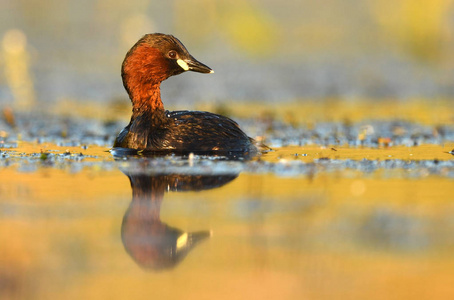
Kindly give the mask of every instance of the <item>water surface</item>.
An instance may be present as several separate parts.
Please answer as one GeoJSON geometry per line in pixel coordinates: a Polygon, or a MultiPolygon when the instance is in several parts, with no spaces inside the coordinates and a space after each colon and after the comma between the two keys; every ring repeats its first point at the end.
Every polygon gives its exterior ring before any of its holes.
{"type": "Polygon", "coordinates": [[[19,142],[16,148],[2,150],[0,217],[0,265],[1,297],[7,299],[76,299],[125,298],[148,299],[152,297],[167,299],[287,299],[292,298],[335,299],[450,299],[454,294],[451,282],[453,275],[454,207],[452,203],[454,167],[452,156],[443,152],[454,145],[421,145],[417,147],[362,148],[345,146],[333,147],[315,146],[278,148],[254,161],[229,161],[197,158],[190,160],[175,157],[116,160],[101,146],[65,147],[47,143],[19,142]]]}

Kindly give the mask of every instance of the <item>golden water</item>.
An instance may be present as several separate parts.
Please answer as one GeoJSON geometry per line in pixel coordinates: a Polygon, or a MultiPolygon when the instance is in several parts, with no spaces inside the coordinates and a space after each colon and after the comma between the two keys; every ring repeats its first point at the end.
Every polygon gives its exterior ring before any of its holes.
{"type": "MultiPolygon", "coordinates": [[[[284,177],[271,173],[243,172],[236,178],[227,178],[221,187],[199,191],[147,191],[135,185],[134,199],[159,200],[157,231],[165,224],[177,230],[182,238],[187,233],[201,231],[211,234],[196,245],[180,261],[171,259],[159,267],[160,256],[135,244],[129,245],[127,233],[137,229],[132,194],[130,180],[117,168],[103,168],[96,164],[87,166],[78,172],[43,165],[33,172],[23,172],[15,165],[0,170],[0,299],[297,299],[452,299],[454,295],[452,280],[454,276],[454,205],[452,198],[454,187],[452,178],[421,173],[415,178],[410,178],[401,170],[379,170],[367,175],[352,169],[284,177]]],[[[309,163],[320,157],[335,159],[394,159],[415,160],[428,159],[451,160],[452,156],[442,152],[452,150],[454,144],[442,146],[396,147],[377,149],[338,147],[334,150],[319,146],[282,148],[265,155],[261,160],[284,164],[294,159],[309,163]]],[[[112,156],[101,147],[90,146],[86,149],[58,147],[51,144],[20,143],[17,152],[36,153],[48,149],[93,155],[88,161],[113,162],[112,156]]],[[[158,178],[146,177],[145,181],[157,183],[158,178]]]]}

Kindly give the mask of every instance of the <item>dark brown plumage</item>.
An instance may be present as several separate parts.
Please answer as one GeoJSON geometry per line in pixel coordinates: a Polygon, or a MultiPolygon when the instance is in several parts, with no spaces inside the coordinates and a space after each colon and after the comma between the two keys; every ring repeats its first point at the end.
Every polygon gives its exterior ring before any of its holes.
{"type": "Polygon", "coordinates": [[[129,125],[121,131],[115,141],[114,148],[124,148],[149,151],[150,152],[172,152],[185,154],[192,152],[198,154],[217,154],[222,155],[234,153],[243,153],[249,155],[253,155],[258,152],[253,139],[249,138],[239,127],[237,123],[226,117],[208,112],[192,111],[178,111],[170,112],[165,110],[160,95],[160,83],[169,77],[187,71],[191,71],[203,73],[214,73],[211,69],[191,56],[182,43],[177,39],[170,35],[156,33],[146,35],[135,44],[127,54],[122,66],[122,77],[124,86],[133,104],[133,113],[129,125]]]}

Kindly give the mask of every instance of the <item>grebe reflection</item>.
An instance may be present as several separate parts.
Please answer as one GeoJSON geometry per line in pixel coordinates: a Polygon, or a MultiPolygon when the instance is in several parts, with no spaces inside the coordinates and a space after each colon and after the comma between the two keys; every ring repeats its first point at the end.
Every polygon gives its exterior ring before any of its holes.
{"type": "Polygon", "coordinates": [[[130,180],[133,195],[131,203],[124,216],[121,229],[122,240],[126,250],[133,259],[142,267],[149,270],[158,270],[174,268],[197,244],[211,236],[211,231],[186,232],[180,229],[172,227],[161,221],[160,214],[161,205],[166,191],[199,191],[222,186],[236,178],[239,174],[225,175],[188,175],[176,174],[164,175],[126,174],[130,180]]]}

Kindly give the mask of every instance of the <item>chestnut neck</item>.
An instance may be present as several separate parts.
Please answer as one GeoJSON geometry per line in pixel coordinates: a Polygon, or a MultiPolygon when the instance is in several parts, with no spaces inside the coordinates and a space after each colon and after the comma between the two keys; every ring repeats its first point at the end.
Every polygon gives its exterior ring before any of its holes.
{"type": "Polygon", "coordinates": [[[122,73],[123,85],[128,93],[133,105],[133,116],[140,115],[146,113],[164,113],[164,107],[161,99],[160,88],[161,82],[169,77],[168,72],[168,61],[162,56],[162,52],[146,43],[142,43],[134,46],[127,54],[122,66],[122,73]]]}
{"type": "Polygon", "coordinates": [[[155,84],[141,89],[138,94],[132,95],[131,99],[133,106],[133,115],[139,115],[148,112],[152,113],[159,112],[164,112],[164,107],[161,98],[160,88],[160,84],[155,84]]]}

